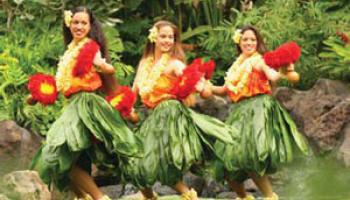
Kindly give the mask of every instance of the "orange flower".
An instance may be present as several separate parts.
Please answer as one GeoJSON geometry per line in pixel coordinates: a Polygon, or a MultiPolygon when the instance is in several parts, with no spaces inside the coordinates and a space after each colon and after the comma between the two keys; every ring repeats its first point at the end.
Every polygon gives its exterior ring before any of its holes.
{"type": "Polygon", "coordinates": [[[28,88],[30,92],[33,99],[45,105],[53,104],[54,103],[56,99],[58,94],[56,84],[54,77],[50,75],[46,75],[41,73],[37,73],[37,74],[30,76],[29,79],[28,88]]]}
{"type": "Polygon", "coordinates": [[[107,96],[106,99],[114,108],[118,110],[123,117],[125,117],[129,116],[132,111],[133,105],[134,105],[136,101],[136,97],[135,93],[133,93],[129,87],[125,86],[118,86],[117,90],[111,95],[107,96]]]}

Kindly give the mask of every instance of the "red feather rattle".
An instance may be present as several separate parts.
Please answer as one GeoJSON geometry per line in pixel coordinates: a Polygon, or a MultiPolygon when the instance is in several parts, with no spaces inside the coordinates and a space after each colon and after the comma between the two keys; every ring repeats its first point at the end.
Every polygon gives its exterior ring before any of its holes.
{"type": "Polygon", "coordinates": [[[115,109],[119,111],[123,118],[125,118],[135,123],[139,121],[139,118],[137,114],[133,109],[133,107],[136,101],[136,96],[129,87],[125,86],[118,86],[118,87],[115,92],[111,95],[107,96],[106,99],[115,109]]]}
{"type": "MultiPolygon", "coordinates": [[[[282,67],[289,66],[287,65],[292,65],[300,58],[301,54],[300,48],[297,43],[293,42],[288,42],[283,44],[273,51],[267,52],[265,53],[263,57],[266,64],[271,67],[275,69],[279,69],[282,67]]],[[[294,66],[293,69],[287,69],[287,71],[286,75],[289,81],[293,83],[297,83],[300,79],[300,75],[296,72],[294,70],[294,66]]]]}

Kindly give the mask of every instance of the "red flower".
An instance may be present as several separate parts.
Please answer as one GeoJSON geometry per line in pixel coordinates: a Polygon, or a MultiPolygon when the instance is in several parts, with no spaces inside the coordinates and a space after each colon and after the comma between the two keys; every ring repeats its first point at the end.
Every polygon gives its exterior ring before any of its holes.
{"type": "Polygon", "coordinates": [[[348,36],[343,32],[337,31],[336,34],[339,38],[340,36],[340,39],[345,43],[343,44],[348,44],[349,42],[350,41],[348,36]]]}
{"type": "Polygon", "coordinates": [[[271,67],[275,69],[277,69],[281,67],[289,64],[294,63],[298,60],[301,54],[300,47],[294,42],[287,42],[289,43],[285,43],[280,46],[275,50],[274,51],[266,52],[263,57],[266,64],[271,67]]]}
{"type": "Polygon", "coordinates": [[[209,60],[209,61],[204,63],[200,65],[199,69],[201,72],[205,74],[205,79],[209,80],[211,77],[211,76],[215,69],[215,62],[213,60],[209,60]]]}
{"type": "Polygon", "coordinates": [[[46,75],[41,73],[37,73],[37,74],[30,76],[29,79],[28,88],[31,94],[33,100],[39,101],[41,103],[45,105],[53,104],[54,103],[56,99],[58,94],[56,84],[54,77],[50,75],[46,75]]]}
{"type": "Polygon", "coordinates": [[[182,76],[179,77],[174,86],[171,92],[173,94],[177,96],[177,98],[181,100],[184,99],[192,93],[196,91],[195,87],[198,82],[202,76],[203,74],[199,69],[199,68],[202,63],[201,59],[199,58],[197,59],[196,59],[189,65],[184,69],[182,76]]]}
{"type": "Polygon", "coordinates": [[[129,116],[136,101],[136,96],[129,87],[125,86],[118,86],[117,90],[111,95],[107,96],[106,99],[114,108],[118,110],[123,117],[125,117],[129,116]]]}
{"type": "Polygon", "coordinates": [[[81,48],[79,53],[77,57],[76,64],[74,67],[72,72],[73,76],[77,77],[78,76],[80,77],[84,75],[91,70],[91,68],[93,64],[93,60],[96,54],[100,47],[99,46],[94,40],[90,40],[81,48]]]}

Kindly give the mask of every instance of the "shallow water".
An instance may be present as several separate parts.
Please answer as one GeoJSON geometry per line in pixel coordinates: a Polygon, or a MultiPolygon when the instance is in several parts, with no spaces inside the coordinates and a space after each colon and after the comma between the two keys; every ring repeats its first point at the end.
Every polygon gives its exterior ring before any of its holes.
{"type": "Polygon", "coordinates": [[[283,169],[281,175],[281,183],[274,186],[281,199],[290,200],[350,200],[350,168],[345,168],[341,163],[331,156],[319,156],[317,157],[298,158],[294,162],[283,169]]]}

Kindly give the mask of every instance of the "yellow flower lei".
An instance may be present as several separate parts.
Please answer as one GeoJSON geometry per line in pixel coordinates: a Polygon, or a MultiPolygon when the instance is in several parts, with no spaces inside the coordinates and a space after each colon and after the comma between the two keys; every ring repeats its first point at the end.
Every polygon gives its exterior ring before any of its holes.
{"type": "Polygon", "coordinates": [[[141,71],[140,72],[140,79],[137,84],[139,88],[139,92],[141,96],[142,96],[151,92],[152,92],[154,86],[156,85],[157,81],[167,66],[168,63],[171,57],[167,54],[163,54],[160,59],[157,63],[154,63],[154,61],[153,56],[147,58],[144,63],[141,71]]]}
{"type": "Polygon", "coordinates": [[[69,89],[71,85],[72,73],[72,71],[76,63],[76,59],[79,53],[81,48],[89,41],[89,38],[84,38],[77,43],[73,41],[68,45],[68,48],[60,59],[59,63],[58,64],[58,69],[55,77],[58,91],[65,91],[69,89]]]}
{"type": "Polygon", "coordinates": [[[231,66],[226,74],[225,81],[225,86],[231,91],[236,94],[243,89],[248,81],[249,76],[252,71],[253,67],[252,62],[257,59],[261,59],[261,55],[257,53],[255,53],[250,57],[245,59],[242,54],[237,59],[231,66]],[[235,84],[232,82],[236,82],[235,84]]]}

